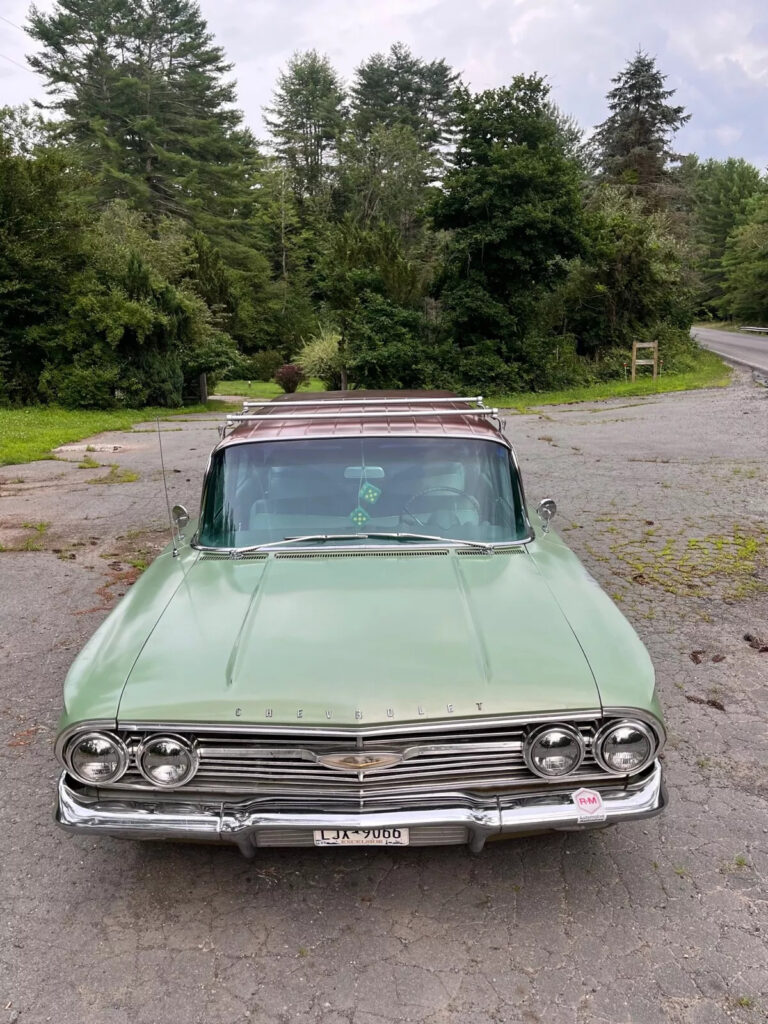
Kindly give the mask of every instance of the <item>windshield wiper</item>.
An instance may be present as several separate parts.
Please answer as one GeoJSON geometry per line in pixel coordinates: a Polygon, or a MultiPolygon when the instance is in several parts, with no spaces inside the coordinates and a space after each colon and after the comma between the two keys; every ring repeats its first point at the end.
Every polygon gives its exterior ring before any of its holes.
{"type": "Polygon", "coordinates": [[[230,549],[232,557],[252,552],[265,551],[287,544],[334,541],[356,539],[422,540],[457,546],[477,547],[491,554],[494,550],[493,544],[472,540],[463,540],[433,535],[405,532],[368,532],[352,534],[317,534],[287,537],[281,540],[246,547],[230,549]]]}
{"type": "Polygon", "coordinates": [[[370,538],[406,540],[425,540],[458,546],[463,546],[476,547],[492,553],[494,549],[492,544],[473,540],[464,540],[452,538],[448,538],[436,535],[428,535],[419,533],[403,532],[374,532],[363,535],[370,538]]]}

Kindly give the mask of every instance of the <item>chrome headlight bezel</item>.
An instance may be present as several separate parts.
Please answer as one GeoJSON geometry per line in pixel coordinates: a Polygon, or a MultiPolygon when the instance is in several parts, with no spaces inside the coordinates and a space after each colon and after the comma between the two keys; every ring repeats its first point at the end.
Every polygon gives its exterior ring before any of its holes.
{"type": "Polygon", "coordinates": [[[125,773],[129,764],[129,753],[126,745],[122,739],[110,732],[95,730],[77,733],[68,741],[63,755],[63,759],[68,772],[78,781],[88,786],[109,785],[119,780],[125,773]],[[114,772],[108,776],[97,779],[89,778],[78,770],[73,760],[73,754],[78,747],[85,742],[94,739],[109,743],[114,748],[117,759],[117,766],[114,772]]]}
{"type": "Polygon", "coordinates": [[[166,790],[173,790],[178,789],[188,784],[197,772],[199,765],[199,754],[195,745],[186,737],[172,733],[157,733],[144,737],[135,752],[136,765],[143,778],[154,787],[166,790]],[[154,745],[161,742],[169,742],[177,744],[187,758],[188,766],[183,777],[170,783],[159,781],[145,768],[144,758],[154,745]]]}
{"type": "Polygon", "coordinates": [[[604,724],[597,733],[593,742],[593,750],[596,762],[603,770],[616,777],[635,775],[645,770],[653,761],[660,747],[660,741],[654,730],[648,724],[638,719],[627,718],[612,720],[604,724]],[[644,736],[649,745],[649,752],[645,759],[639,766],[628,771],[614,768],[605,758],[603,752],[604,743],[609,736],[618,729],[626,727],[634,729],[644,736]]]}
{"type": "Polygon", "coordinates": [[[569,724],[553,722],[543,725],[528,734],[523,745],[523,752],[525,761],[530,771],[541,778],[551,780],[567,778],[577,772],[583,762],[586,750],[584,739],[578,729],[569,724]],[[578,748],[578,759],[574,765],[565,772],[556,773],[543,771],[535,762],[533,758],[535,745],[549,732],[563,732],[572,738],[578,748]]]}

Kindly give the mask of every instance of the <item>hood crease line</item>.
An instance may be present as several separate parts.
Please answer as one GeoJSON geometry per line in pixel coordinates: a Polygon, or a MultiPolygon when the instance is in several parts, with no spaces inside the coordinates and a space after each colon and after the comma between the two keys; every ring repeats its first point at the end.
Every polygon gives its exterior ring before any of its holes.
{"type": "Polygon", "coordinates": [[[452,559],[458,586],[466,616],[475,644],[479,665],[483,679],[486,684],[490,683],[492,676],[489,657],[484,636],[478,623],[466,580],[462,570],[459,557],[454,554],[452,559]]]}
{"type": "Polygon", "coordinates": [[[257,609],[263,593],[263,585],[272,560],[267,559],[260,577],[250,599],[227,662],[225,673],[226,687],[233,686],[238,657],[241,647],[241,641],[247,624],[250,620],[253,612],[257,609]]]}

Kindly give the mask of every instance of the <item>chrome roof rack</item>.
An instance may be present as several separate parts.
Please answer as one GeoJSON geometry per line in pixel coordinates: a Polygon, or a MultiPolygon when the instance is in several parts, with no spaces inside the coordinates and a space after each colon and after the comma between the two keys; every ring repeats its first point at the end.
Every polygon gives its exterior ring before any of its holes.
{"type": "MultiPolygon", "coordinates": [[[[350,405],[383,406],[408,404],[413,405],[425,404],[434,405],[465,403],[474,403],[481,408],[486,408],[483,403],[483,396],[459,397],[446,397],[442,396],[433,398],[381,398],[351,397],[343,399],[305,399],[301,401],[274,401],[270,398],[259,401],[243,401],[243,411],[253,408],[265,407],[277,409],[287,407],[304,407],[309,404],[313,406],[342,407],[350,405]]],[[[349,391],[350,397],[355,393],[349,391]]]]}
{"type": "Polygon", "coordinates": [[[226,431],[245,423],[271,421],[337,421],[341,419],[369,420],[376,419],[404,419],[445,417],[452,414],[462,417],[476,417],[494,419],[501,431],[501,423],[498,409],[484,406],[482,396],[460,397],[440,397],[431,398],[424,397],[408,398],[383,398],[307,399],[299,401],[273,401],[269,399],[258,401],[244,401],[242,413],[226,415],[226,424],[218,430],[222,438],[226,436],[226,431]],[[397,408],[406,405],[427,405],[441,408],[409,409],[397,408]],[[254,414],[251,409],[261,410],[254,414]],[[356,408],[349,409],[350,404],[356,408]],[[292,411],[285,412],[286,407],[292,411]]]}

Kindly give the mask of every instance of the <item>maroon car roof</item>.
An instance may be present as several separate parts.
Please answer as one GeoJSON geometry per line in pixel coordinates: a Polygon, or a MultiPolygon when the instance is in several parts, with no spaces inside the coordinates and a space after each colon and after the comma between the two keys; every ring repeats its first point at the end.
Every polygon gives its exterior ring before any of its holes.
{"type": "Polygon", "coordinates": [[[220,443],[220,447],[247,441],[284,440],[292,438],[382,436],[436,436],[475,437],[507,443],[501,434],[499,420],[486,408],[470,407],[468,401],[449,391],[360,391],[306,392],[285,395],[262,403],[250,401],[247,415],[266,418],[235,421],[231,424],[234,428],[220,443]],[[280,403],[287,403],[284,416],[280,414],[280,403]]]}

